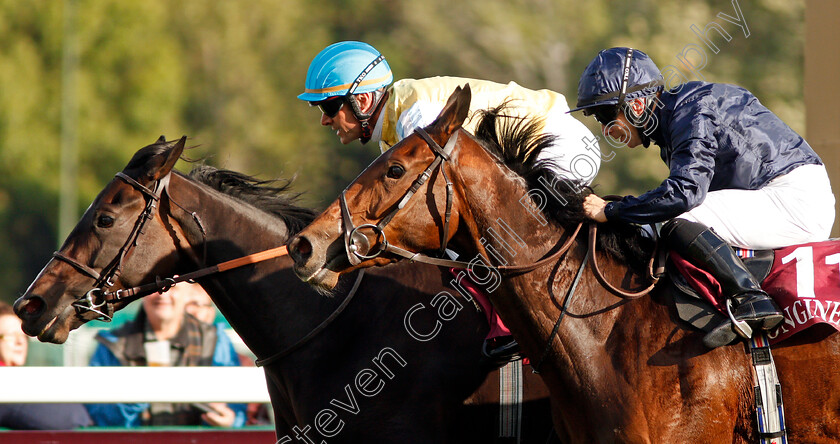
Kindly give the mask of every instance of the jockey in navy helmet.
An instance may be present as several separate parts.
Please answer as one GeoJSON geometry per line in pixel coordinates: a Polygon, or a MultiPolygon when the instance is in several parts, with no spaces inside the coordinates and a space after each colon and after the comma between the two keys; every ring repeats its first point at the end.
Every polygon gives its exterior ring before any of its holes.
{"type": "Polygon", "coordinates": [[[642,51],[621,47],[602,50],[586,68],[580,78],[576,111],[581,110],[601,123],[604,133],[632,148],[654,142],[660,147],[661,157],[669,168],[670,174],[658,187],[639,196],[627,196],[610,204],[594,194],[585,198],[584,209],[588,217],[599,222],[612,221],[641,224],[666,222],[661,231],[668,247],[716,277],[727,297],[727,305],[738,324],[727,321],[717,326],[703,338],[709,348],[728,344],[740,336],[752,336],[752,331],[773,329],[784,320],[776,303],[766,294],[729,245],[751,249],[769,249],[827,239],[834,221],[834,198],[825,167],[819,157],[804,139],[764,106],[746,89],[733,85],[692,81],[667,90],[662,74],[650,58],[642,51]]]}

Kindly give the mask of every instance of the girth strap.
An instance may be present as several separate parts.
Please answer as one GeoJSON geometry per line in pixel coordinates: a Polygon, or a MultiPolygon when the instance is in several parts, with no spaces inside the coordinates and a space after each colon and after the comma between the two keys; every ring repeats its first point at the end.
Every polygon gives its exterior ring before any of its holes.
{"type": "Polygon", "coordinates": [[[755,405],[760,444],[785,444],[787,440],[781,387],[767,337],[763,334],[758,334],[749,341],[749,347],[753,366],[752,370],[754,386],[755,405]]]}

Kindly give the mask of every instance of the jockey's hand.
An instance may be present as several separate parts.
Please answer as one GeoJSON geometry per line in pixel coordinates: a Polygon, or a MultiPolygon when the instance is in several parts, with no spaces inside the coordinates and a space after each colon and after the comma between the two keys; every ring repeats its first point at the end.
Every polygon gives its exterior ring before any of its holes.
{"type": "Polygon", "coordinates": [[[604,210],[607,202],[594,194],[590,194],[585,199],[583,203],[583,208],[584,212],[587,217],[596,221],[597,222],[606,222],[607,220],[604,210]]]}

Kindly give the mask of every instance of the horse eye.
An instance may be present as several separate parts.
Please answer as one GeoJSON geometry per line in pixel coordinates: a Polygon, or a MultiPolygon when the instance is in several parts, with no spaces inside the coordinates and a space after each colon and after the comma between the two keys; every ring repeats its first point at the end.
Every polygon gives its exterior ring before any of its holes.
{"type": "Polygon", "coordinates": [[[97,226],[103,228],[108,228],[112,226],[113,226],[115,220],[113,217],[106,215],[100,215],[98,219],[97,220],[97,226]]]}
{"type": "Polygon", "coordinates": [[[400,178],[404,175],[405,171],[403,167],[398,165],[394,165],[389,168],[387,173],[387,177],[395,179],[399,179],[400,178]]]}

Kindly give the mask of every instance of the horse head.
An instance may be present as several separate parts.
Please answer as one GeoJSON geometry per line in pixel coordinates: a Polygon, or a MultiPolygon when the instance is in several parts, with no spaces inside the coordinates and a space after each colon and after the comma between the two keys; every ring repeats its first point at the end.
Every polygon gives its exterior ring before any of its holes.
{"type": "Polygon", "coordinates": [[[122,307],[120,303],[106,304],[105,299],[108,294],[121,288],[127,288],[155,274],[159,268],[175,261],[175,245],[171,249],[163,248],[156,242],[149,242],[150,237],[171,237],[167,230],[174,229],[162,222],[159,210],[173,167],[183,153],[186,137],[167,143],[162,135],[155,143],[138,151],[127,165],[99,194],[57,252],[14,305],[15,312],[22,319],[24,332],[45,342],[64,343],[70,331],[91,320],[103,317],[110,318],[114,310],[122,307]]]}
{"type": "Polygon", "coordinates": [[[398,249],[415,252],[441,250],[457,231],[461,218],[458,202],[459,196],[451,193],[450,172],[460,155],[458,138],[471,140],[471,136],[460,130],[468,114],[471,97],[470,87],[456,88],[437,118],[431,125],[408,136],[379,157],[346,188],[339,199],[334,202],[311,224],[289,242],[289,251],[295,262],[295,270],[300,278],[317,287],[328,290],[335,286],[340,275],[357,269],[383,265],[397,261],[400,257],[389,252],[398,249]]]}

